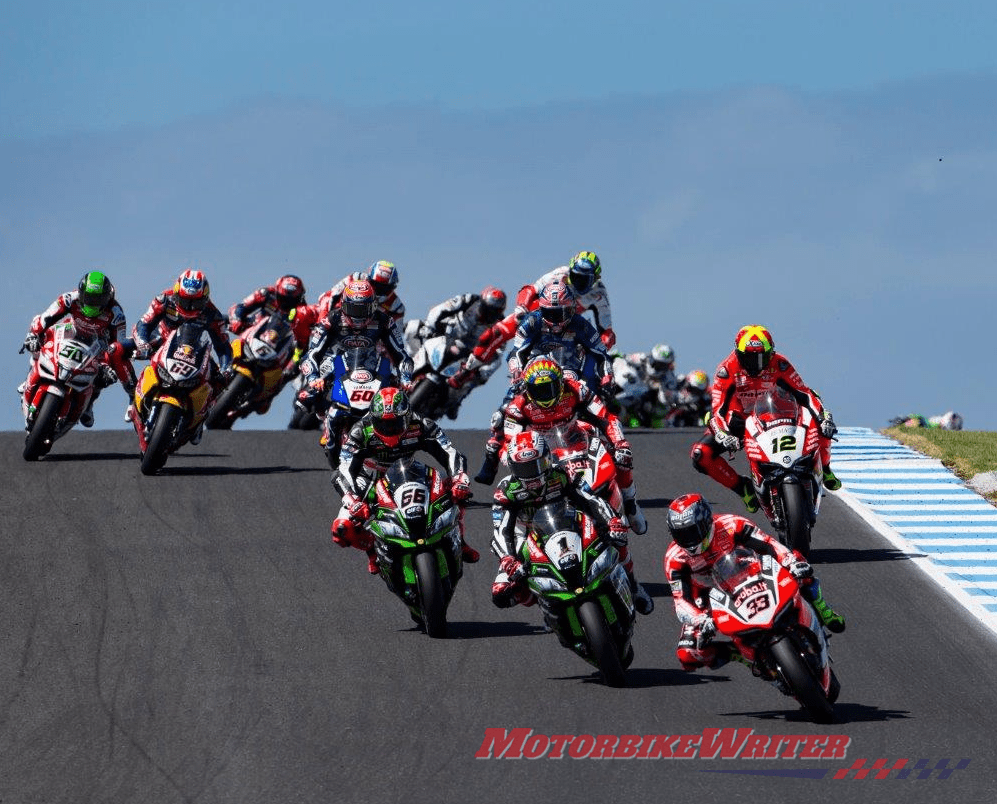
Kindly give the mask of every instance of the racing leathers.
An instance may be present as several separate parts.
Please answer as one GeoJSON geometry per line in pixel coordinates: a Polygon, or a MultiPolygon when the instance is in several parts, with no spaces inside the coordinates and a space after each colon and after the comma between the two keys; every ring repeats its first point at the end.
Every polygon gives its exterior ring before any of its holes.
{"type": "MultiPolygon", "coordinates": [[[[483,332],[471,354],[465,362],[465,370],[469,372],[489,363],[500,353],[504,345],[516,336],[518,327],[527,315],[537,309],[540,292],[548,283],[559,280],[570,286],[568,266],[561,266],[546,273],[533,283],[523,286],[517,296],[517,303],[512,313],[483,332]]],[[[585,294],[574,290],[577,313],[591,312],[594,320],[594,327],[605,351],[612,348],[616,340],[612,325],[612,317],[608,293],[603,282],[599,279],[585,294]]]]}
{"type": "MultiPolygon", "coordinates": [[[[331,526],[332,540],[340,546],[353,546],[368,553],[370,572],[374,574],[378,572],[373,545],[373,535],[363,527],[370,513],[369,505],[374,499],[376,482],[396,460],[410,456],[419,451],[427,452],[449,473],[453,498],[459,505],[470,497],[469,482],[466,473],[466,457],[454,447],[442,429],[433,420],[412,414],[396,445],[388,445],[375,430],[372,417],[368,412],[351,427],[344,441],[338,467],[332,483],[343,497],[342,506],[331,526]]],[[[472,563],[478,560],[478,554],[464,540],[464,511],[461,505],[459,524],[462,542],[463,560],[472,563]]]]}
{"type": "Polygon", "coordinates": [[[592,424],[612,447],[618,485],[624,500],[624,507],[631,529],[637,533],[645,533],[647,529],[646,519],[637,502],[636,488],[633,476],[633,460],[631,447],[625,437],[618,418],[609,412],[604,403],[584,383],[566,376],[560,398],[550,406],[544,407],[531,400],[525,392],[518,393],[492,415],[490,434],[485,449],[485,461],[481,475],[487,475],[486,468],[490,471],[493,480],[504,442],[507,422],[517,424],[521,430],[532,430],[541,434],[554,427],[568,423],[576,417],[592,424]]]}
{"type": "Polygon", "coordinates": [[[690,671],[705,666],[715,670],[733,657],[733,645],[726,641],[710,643],[715,630],[710,612],[709,595],[712,584],[711,569],[718,560],[740,545],[761,554],[771,556],[790,571],[800,584],[801,593],[814,607],[822,621],[836,631],[844,630],[844,619],[831,610],[823,599],[820,584],[811,567],[799,554],[783,545],[744,517],[733,514],[713,514],[713,537],[706,552],[694,555],[675,542],[670,543],[663,560],[664,572],[671,589],[676,615],[681,625],[677,656],[683,668],[690,671]]]}
{"type": "Polygon", "coordinates": [[[97,376],[85,409],[80,413],[80,423],[91,427],[93,423],[91,408],[103,388],[113,383],[116,377],[130,398],[134,392],[136,384],[136,376],[126,348],[126,328],[125,315],[120,305],[114,300],[98,315],[91,317],[84,315],[80,305],[78,289],[60,295],[44,311],[33,318],[23,347],[32,354],[32,361],[26,380],[19,389],[23,396],[27,408],[32,408],[32,395],[39,382],[38,356],[49,328],[68,314],[72,316],[75,329],[82,335],[91,338],[99,338],[109,344],[104,359],[105,367],[97,376]]]}
{"type": "Polygon", "coordinates": [[[494,493],[492,510],[493,530],[492,551],[500,560],[498,573],[492,585],[492,601],[498,608],[506,608],[517,604],[532,605],[536,599],[526,585],[524,568],[517,557],[534,513],[543,505],[563,499],[592,517],[600,534],[611,539],[620,554],[620,561],[626,572],[634,598],[635,607],[641,614],[649,614],[653,609],[653,599],[636,580],[627,544],[626,528],[605,501],[595,495],[579,474],[572,480],[563,468],[555,466],[550,469],[543,487],[532,491],[520,480],[511,475],[501,480],[494,493]]]}
{"type": "Polygon", "coordinates": [[[232,356],[231,344],[228,338],[228,320],[209,299],[204,308],[193,319],[180,313],[173,287],[155,296],[147,310],[135,324],[132,331],[132,350],[137,359],[146,359],[165,341],[174,330],[184,323],[196,323],[206,328],[219,363],[217,367],[213,366],[213,385],[217,385],[220,375],[227,371],[231,364],[232,356]]]}
{"type": "Polygon", "coordinates": [[[528,360],[539,355],[549,355],[557,360],[564,371],[573,371],[595,391],[602,391],[611,385],[613,376],[610,358],[595,328],[581,315],[576,314],[564,325],[554,330],[544,319],[540,311],[536,310],[525,317],[517,330],[509,363],[510,374],[515,382],[528,360]]]}
{"type": "MultiPolygon", "coordinates": [[[[411,383],[412,362],[405,350],[401,333],[396,321],[380,310],[376,310],[371,318],[365,321],[355,321],[343,315],[341,309],[333,309],[330,315],[320,320],[312,330],[307,353],[299,365],[304,384],[296,399],[298,404],[324,417],[322,434],[320,442],[326,451],[330,466],[337,467],[343,431],[351,419],[349,410],[335,407],[324,408],[327,404],[323,395],[335,378],[331,358],[348,350],[370,350],[374,365],[364,367],[376,373],[381,354],[385,354],[399,374],[401,384],[406,387],[411,383]]],[[[387,383],[391,377],[381,376],[382,383],[387,383]]]]}
{"type": "Polygon", "coordinates": [[[723,457],[724,452],[736,452],[741,448],[747,411],[752,411],[755,400],[777,385],[791,393],[801,405],[807,407],[821,424],[819,442],[820,457],[824,468],[824,486],[833,490],[841,486],[830,468],[830,443],[836,429],[830,413],[823,406],[819,396],[807,387],[799,374],[789,361],[779,353],[774,353],[768,365],[756,375],[752,375],[742,368],[734,351],[717,368],[711,388],[711,412],[707,429],[703,437],[693,445],[690,454],[695,468],[740,495],[750,513],[758,510],[758,503],[750,478],[739,475],[723,457]]]}

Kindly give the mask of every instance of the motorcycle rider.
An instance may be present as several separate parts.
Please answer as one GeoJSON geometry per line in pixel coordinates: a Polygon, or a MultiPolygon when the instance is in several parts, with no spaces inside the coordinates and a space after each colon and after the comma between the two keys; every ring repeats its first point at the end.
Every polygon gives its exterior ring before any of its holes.
{"type": "Polygon", "coordinates": [[[378,307],[394,321],[401,322],[405,314],[405,306],[398,297],[396,290],[399,280],[398,271],[393,262],[378,260],[370,265],[366,271],[356,271],[344,277],[329,290],[324,292],[316,302],[315,321],[321,321],[327,317],[330,309],[339,306],[345,289],[350,282],[362,279],[368,280],[374,288],[378,307]]]}
{"type": "Polygon", "coordinates": [[[715,514],[700,494],[690,493],[679,496],[670,504],[667,514],[667,525],[673,541],[667,548],[663,562],[681,629],[676,655],[685,670],[690,671],[704,666],[715,669],[740,656],[731,641],[711,642],[717,630],[710,614],[709,595],[712,584],[711,569],[718,560],[740,545],[762,554],[771,556],[787,569],[800,585],[801,594],[813,607],[823,625],[835,634],[845,631],[845,619],[832,610],[823,598],[820,585],[812,566],[796,552],[787,548],[743,516],[732,514],[715,514]]]}
{"type": "MultiPolygon", "coordinates": [[[[347,340],[351,347],[368,347],[386,351],[389,359],[398,370],[402,386],[408,388],[411,382],[412,361],[405,350],[401,333],[396,320],[391,318],[379,307],[373,285],[365,278],[348,281],[338,306],[329,308],[326,316],[313,328],[306,357],[301,361],[300,369],[304,382],[302,390],[298,394],[297,403],[309,410],[316,407],[322,393],[333,379],[331,375],[322,376],[320,371],[325,356],[343,349],[347,340]]],[[[337,409],[325,417],[320,443],[325,448],[330,465],[335,468],[339,462],[340,440],[350,412],[337,409]]]]}
{"type": "MultiPolygon", "coordinates": [[[[501,319],[505,311],[507,301],[506,294],[499,288],[487,285],[480,294],[468,293],[455,296],[431,308],[424,320],[412,319],[406,325],[405,334],[410,352],[415,357],[426,340],[444,334],[449,345],[459,344],[466,348],[476,343],[484,331],[501,319]]],[[[461,393],[453,396],[445,414],[451,419],[455,418],[460,404],[473,388],[483,385],[497,369],[501,363],[501,356],[497,354],[491,362],[478,368],[459,383],[452,377],[447,381],[451,388],[461,389],[461,393]]]]}
{"type": "MultiPolygon", "coordinates": [[[[279,392],[298,372],[299,363],[310,338],[311,329],[317,322],[318,308],[314,305],[308,305],[305,296],[306,292],[303,281],[297,275],[288,274],[280,276],[272,285],[259,288],[240,302],[232,305],[228,313],[230,331],[237,335],[243,332],[262,318],[268,318],[274,314],[279,314],[290,323],[297,347],[284,368],[279,392]]],[[[257,405],[257,412],[261,414],[267,413],[276,394],[257,405]]]]}
{"type": "Polygon", "coordinates": [[[352,546],[367,552],[369,573],[375,574],[379,572],[373,544],[373,535],[363,527],[370,515],[370,506],[376,496],[375,483],[395,461],[421,451],[427,452],[448,469],[453,499],[460,507],[460,527],[463,561],[473,564],[479,560],[479,553],[464,541],[464,504],[472,495],[466,471],[466,457],[454,448],[449,438],[434,421],[417,415],[412,411],[405,391],[394,387],[382,387],[375,396],[367,413],[351,427],[345,440],[333,484],[343,497],[342,506],[331,526],[332,541],[343,547],[352,546]]]}
{"type": "Polygon", "coordinates": [[[27,378],[18,389],[30,406],[28,395],[39,382],[38,357],[49,328],[68,313],[72,316],[75,328],[78,332],[106,341],[109,346],[104,358],[104,363],[94,383],[92,393],[86,408],[79,416],[79,423],[88,428],[95,424],[92,408],[102,389],[119,379],[129,399],[134,393],[136,382],[135,373],[124,346],[126,331],[125,314],[115,298],[115,289],[107,276],[100,271],[93,270],[83,275],[76,290],[63,293],[42,312],[34,317],[23,343],[23,348],[32,354],[32,361],[27,378]]]}
{"type": "Polygon", "coordinates": [[[627,362],[641,373],[646,383],[662,398],[663,402],[670,401],[679,384],[674,370],[675,364],[675,352],[668,344],[655,344],[648,353],[641,352],[629,354],[625,358],[627,362]]]}
{"type": "Polygon", "coordinates": [[[633,476],[633,460],[632,451],[617,417],[608,411],[605,404],[582,382],[565,376],[560,366],[548,357],[537,357],[530,361],[523,372],[522,390],[496,411],[491,420],[491,431],[486,445],[484,463],[475,480],[487,484],[492,482],[496,473],[507,420],[514,422],[524,430],[543,431],[569,422],[577,417],[594,425],[612,447],[617,480],[624,500],[624,509],[633,531],[642,535],[647,529],[646,519],[636,499],[636,488],[633,476]]]}
{"type": "Polygon", "coordinates": [[[492,585],[492,601],[498,608],[506,608],[517,604],[530,605],[536,600],[525,583],[525,569],[517,557],[518,549],[535,512],[543,505],[563,499],[592,516],[601,534],[608,537],[617,548],[629,581],[636,611],[646,615],[653,611],[654,601],[634,576],[632,559],[629,555],[626,527],[605,501],[593,494],[579,474],[573,480],[564,469],[554,463],[549,445],[540,433],[527,431],[516,435],[509,447],[509,465],[511,474],[500,481],[494,494],[492,513],[494,528],[491,550],[500,560],[498,573],[492,585]]]}
{"type": "Polygon", "coordinates": [[[840,489],[841,483],[830,468],[830,443],[837,430],[831,414],[823,405],[818,395],[807,387],[789,360],[775,350],[771,333],[760,324],[741,327],[735,338],[735,349],[718,365],[711,389],[711,413],[706,434],[693,445],[690,455],[696,470],[711,477],[740,496],[749,512],[757,512],[759,505],[750,477],[738,475],[721,454],[726,451],[734,453],[741,449],[746,413],[751,410],[755,399],[776,385],[783,387],[793,395],[801,405],[807,407],[819,422],[821,460],[823,465],[823,486],[831,491],[840,489]]]}
{"type": "Polygon", "coordinates": [[[597,255],[590,251],[580,251],[565,265],[547,272],[533,283],[523,286],[517,296],[517,303],[514,311],[482,334],[470,356],[466,359],[463,370],[455,376],[457,384],[466,379],[469,374],[482,365],[489,364],[502,349],[504,345],[517,334],[517,328],[528,313],[537,309],[543,289],[553,281],[561,280],[572,289],[579,313],[592,312],[595,326],[605,350],[612,349],[616,341],[607,289],[601,279],[601,263],[597,255]]]}

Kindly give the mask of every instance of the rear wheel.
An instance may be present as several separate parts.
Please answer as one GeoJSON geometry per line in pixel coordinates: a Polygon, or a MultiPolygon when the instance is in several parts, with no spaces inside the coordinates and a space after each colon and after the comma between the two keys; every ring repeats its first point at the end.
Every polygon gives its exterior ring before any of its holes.
{"type": "Polygon", "coordinates": [[[433,638],[445,638],[447,630],[446,613],[446,601],[437,563],[436,553],[432,552],[425,552],[415,555],[414,566],[419,592],[419,599],[423,622],[427,635],[433,638]]]}
{"type": "Polygon", "coordinates": [[[595,601],[587,600],[578,608],[578,617],[587,640],[591,657],[598,667],[604,683],[611,687],[626,687],[626,678],[616,645],[602,611],[595,601]]]}
{"type": "Polygon", "coordinates": [[[834,719],[834,709],[800,651],[791,639],[787,637],[773,644],[770,649],[782,676],[798,701],[816,723],[831,723],[834,719]]]}
{"type": "Polygon", "coordinates": [[[781,488],[786,521],[787,546],[800,552],[805,559],[809,557],[811,538],[811,521],[810,517],[811,509],[807,493],[803,487],[796,483],[784,483],[781,488]]]}
{"type": "Polygon", "coordinates": [[[145,475],[153,475],[165,465],[173,439],[174,434],[178,426],[183,414],[182,410],[172,405],[161,404],[158,414],[148,441],[147,448],[142,457],[141,466],[141,472],[145,475]]]}
{"type": "Polygon", "coordinates": [[[205,426],[209,429],[231,429],[235,419],[233,414],[252,394],[255,384],[250,378],[240,373],[237,373],[212,407],[205,421],[205,426]]]}
{"type": "Polygon", "coordinates": [[[52,445],[59,411],[64,398],[47,392],[40,406],[30,431],[26,437],[23,456],[26,461],[34,461],[48,453],[52,445]]]}

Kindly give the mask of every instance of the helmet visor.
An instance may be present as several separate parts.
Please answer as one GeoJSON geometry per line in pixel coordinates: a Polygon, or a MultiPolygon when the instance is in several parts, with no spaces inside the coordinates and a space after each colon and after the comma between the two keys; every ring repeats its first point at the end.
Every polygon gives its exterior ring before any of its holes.
{"type": "Polygon", "coordinates": [[[559,306],[555,307],[541,307],[541,314],[544,321],[551,325],[562,325],[569,321],[573,314],[573,308],[565,306],[559,306]]]}
{"type": "Polygon", "coordinates": [[[594,283],[594,274],[587,270],[576,270],[573,268],[569,270],[569,280],[572,288],[581,294],[587,293],[592,287],[594,283]]]}
{"type": "Polygon", "coordinates": [[[510,468],[514,477],[525,482],[541,480],[550,468],[550,460],[548,455],[538,455],[537,457],[525,460],[514,460],[510,461],[510,468]]]}
{"type": "Polygon", "coordinates": [[[740,364],[748,374],[755,375],[760,373],[769,363],[771,352],[765,351],[742,352],[738,350],[737,355],[740,364]]]}
{"type": "Polygon", "coordinates": [[[179,294],[177,300],[177,306],[182,312],[190,315],[194,315],[205,309],[209,298],[205,295],[195,297],[179,294]]]}
{"type": "Polygon", "coordinates": [[[342,302],[342,311],[345,316],[355,320],[366,320],[372,317],[375,309],[373,301],[368,299],[358,300],[344,299],[342,302]]]}
{"type": "Polygon", "coordinates": [[[401,416],[393,416],[389,418],[374,418],[373,425],[375,432],[382,436],[395,437],[401,435],[405,428],[405,418],[401,416]]]}
{"type": "Polygon", "coordinates": [[[550,407],[560,399],[562,390],[562,383],[557,378],[552,378],[542,382],[536,382],[528,383],[526,389],[527,394],[531,400],[542,407],[550,407]]]}
{"type": "Polygon", "coordinates": [[[110,291],[108,290],[94,292],[84,289],[79,295],[80,306],[84,315],[88,317],[94,317],[100,314],[107,306],[110,300],[110,291]]]}

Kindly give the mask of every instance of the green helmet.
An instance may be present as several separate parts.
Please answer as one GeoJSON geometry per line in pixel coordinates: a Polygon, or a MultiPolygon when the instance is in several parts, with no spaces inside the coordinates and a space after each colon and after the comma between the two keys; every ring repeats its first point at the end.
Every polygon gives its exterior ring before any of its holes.
{"type": "Polygon", "coordinates": [[[101,271],[90,271],[81,278],[78,286],[79,292],[79,303],[84,316],[91,318],[98,316],[108,307],[113,297],[113,287],[109,279],[101,271]]]}

